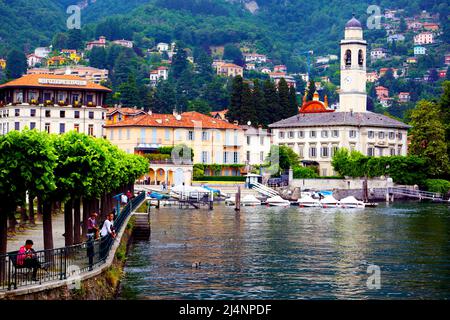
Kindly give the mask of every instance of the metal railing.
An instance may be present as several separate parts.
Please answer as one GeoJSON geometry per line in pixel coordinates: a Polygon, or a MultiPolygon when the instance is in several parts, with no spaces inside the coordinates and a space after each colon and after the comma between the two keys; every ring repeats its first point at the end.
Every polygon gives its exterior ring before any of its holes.
{"type": "Polygon", "coordinates": [[[438,201],[442,201],[444,200],[444,196],[442,194],[419,190],[407,188],[391,187],[388,190],[390,194],[399,195],[415,198],[421,199],[425,199],[438,201]]]}
{"type": "MultiPolygon", "coordinates": [[[[95,241],[93,238],[81,244],[60,248],[48,250],[43,250],[34,252],[31,259],[25,259],[17,252],[13,252],[0,256],[0,291],[7,291],[11,290],[58,280],[63,281],[70,281],[83,274],[91,271],[99,267],[105,263],[111,251],[111,248],[116,240],[108,236],[95,241]],[[17,264],[22,260],[26,260],[21,263],[17,264]]],[[[145,200],[145,192],[141,192],[138,196],[131,200],[121,211],[116,217],[114,223],[114,227],[117,234],[121,231],[127,218],[133,211],[138,206],[145,200]]]]}

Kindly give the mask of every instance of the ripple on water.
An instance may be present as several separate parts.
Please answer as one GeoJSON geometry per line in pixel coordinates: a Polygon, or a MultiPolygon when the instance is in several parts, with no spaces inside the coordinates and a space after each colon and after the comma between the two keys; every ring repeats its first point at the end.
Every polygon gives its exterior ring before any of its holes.
{"type": "Polygon", "coordinates": [[[396,203],[387,208],[383,203],[377,208],[368,208],[364,210],[309,209],[299,208],[244,208],[238,216],[232,208],[216,207],[213,213],[206,211],[181,211],[177,209],[163,209],[152,212],[152,233],[150,242],[139,242],[132,247],[126,265],[123,286],[135,290],[139,299],[374,299],[449,298],[450,276],[450,219],[447,206],[433,204],[396,203]],[[367,268],[370,264],[380,266],[382,286],[380,290],[367,289],[367,268]],[[192,262],[201,261],[201,268],[192,268],[192,262]]]}

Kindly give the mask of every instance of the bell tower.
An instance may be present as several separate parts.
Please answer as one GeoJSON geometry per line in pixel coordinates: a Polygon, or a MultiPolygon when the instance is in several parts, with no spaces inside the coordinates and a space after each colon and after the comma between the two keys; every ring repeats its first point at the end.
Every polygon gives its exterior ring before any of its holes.
{"type": "Polygon", "coordinates": [[[345,30],[345,38],[340,42],[341,51],[340,66],[341,70],[340,85],[340,105],[337,111],[342,112],[367,112],[367,104],[366,83],[367,79],[366,72],[366,65],[367,43],[363,38],[363,29],[361,23],[354,17],[346,23],[345,30]]]}

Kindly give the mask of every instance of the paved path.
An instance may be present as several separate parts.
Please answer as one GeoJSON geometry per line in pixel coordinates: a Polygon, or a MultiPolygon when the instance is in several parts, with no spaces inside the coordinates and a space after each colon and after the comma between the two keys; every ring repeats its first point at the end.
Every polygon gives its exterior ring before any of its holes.
{"type": "MultiPolygon", "coordinates": [[[[36,215],[36,226],[32,227],[27,227],[26,231],[17,231],[15,236],[8,238],[7,247],[8,252],[19,250],[20,247],[24,244],[27,239],[31,239],[34,243],[33,249],[38,250],[44,250],[43,235],[43,228],[42,219],[36,215]]],[[[52,215],[53,238],[54,244],[54,248],[64,247],[65,244],[65,240],[63,236],[64,230],[64,214],[52,215]]]]}

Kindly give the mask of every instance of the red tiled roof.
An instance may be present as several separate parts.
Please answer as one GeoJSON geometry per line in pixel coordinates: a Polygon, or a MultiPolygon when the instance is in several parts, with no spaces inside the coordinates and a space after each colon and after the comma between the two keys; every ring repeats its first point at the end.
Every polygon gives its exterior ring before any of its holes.
{"type": "Polygon", "coordinates": [[[141,113],[145,114],[145,112],[143,109],[139,109],[123,107],[121,108],[108,108],[107,113],[107,115],[111,115],[117,112],[124,114],[131,115],[135,115],[141,113]]]}
{"type": "Polygon", "coordinates": [[[127,119],[117,123],[105,126],[106,128],[111,127],[168,127],[189,128],[193,128],[201,125],[202,128],[215,129],[240,129],[240,127],[236,125],[196,112],[185,112],[180,115],[179,120],[172,114],[147,114],[127,119]]]}

